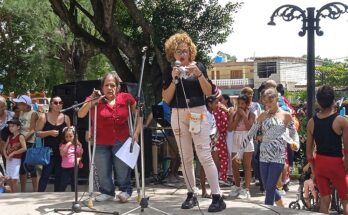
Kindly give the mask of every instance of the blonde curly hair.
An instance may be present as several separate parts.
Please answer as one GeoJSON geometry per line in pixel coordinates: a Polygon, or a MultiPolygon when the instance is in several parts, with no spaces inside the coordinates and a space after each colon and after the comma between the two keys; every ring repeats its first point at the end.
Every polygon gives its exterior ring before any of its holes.
{"type": "Polygon", "coordinates": [[[175,61],[174,53],[179,45],[179,44],[184,43],[188,45],[190,52],[189,60],[190,62],[195,60],[197,54],[197,50],[196,46],[193,42],[190,36],[185,32],[180,32],[171,36],[170,38],[166,40],[165,45],[165,51],[168,62],[172,62],[175,61]]]}

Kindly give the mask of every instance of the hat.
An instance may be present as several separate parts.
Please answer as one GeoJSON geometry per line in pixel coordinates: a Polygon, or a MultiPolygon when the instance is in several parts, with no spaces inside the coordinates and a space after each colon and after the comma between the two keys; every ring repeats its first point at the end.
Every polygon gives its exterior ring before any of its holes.
{"type": "Polygon", "coordinates": [[[16,103],[24,103],[28,105],[31,105],[32,103],[32,101],[30,97],[26,95],[20,95],[15,99],[12,100],[16,103]]]}
{"type": "Polygon", "coordinates": [[[7,120],[7,124],[14,124],[20,126],[21,126],[21,122],[16,118],[14,118],[12,119],[8,121],[7,120]]]}

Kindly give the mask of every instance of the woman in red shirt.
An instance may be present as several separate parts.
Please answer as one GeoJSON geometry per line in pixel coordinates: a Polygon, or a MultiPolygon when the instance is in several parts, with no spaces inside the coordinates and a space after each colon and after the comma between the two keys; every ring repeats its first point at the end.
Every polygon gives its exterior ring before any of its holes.
{"type": "MultiPolygon", "coordinates": [[[[117,183],[121,192],[117,196],[121,202],[127,202],[132,193],[131,178],[131,168],[118,158],[115,155],[130,135],[128,123],[128,104],[131,104],[131,109],[134,113],[136,110],[136,102],[133,96],[127,93],[118,92],[119,86],[119,82],[115,74],[111,73],[107,73],[103,78],[101,82],[102,90],[102,97],[99,91],[94,91],[91,96],[87,97],[86,101],[91,101],[84,104],[78,112],[78,116],[81,118],[86,116],[90,110],[93,112],[95,107],[97,108],[96,145],[96,151],[95,160],[98,176],[100,180],[100,189],[101,195],[96,197],[96,201],[103,201],[113,199],[115,195],[115,187],[113,179],[113,170],[116,170],[116,175],[117,183]],[[93,100],[91,99],[98,97],[100,99],[93,100]]],[[[140,130],[140,124],[137,126],[134,137],[137,143],[140,130]]],[[[92,116],[92,121],[94,120],[92,116]]]]}

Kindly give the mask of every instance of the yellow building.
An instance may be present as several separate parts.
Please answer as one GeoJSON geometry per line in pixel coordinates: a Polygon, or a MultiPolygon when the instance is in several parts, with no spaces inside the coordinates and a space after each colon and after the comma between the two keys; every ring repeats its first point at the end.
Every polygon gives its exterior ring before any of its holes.
{"type": "Polygon", "coordinates": [[[212,64],[208,71],[208,75],[211,80],[221,89],[223,93],[231,95],[235,95],[240,93],[240,91],[243,87],[248,86],[254,89],[254,62],[252,61],[250,62],[226,62],[216,63],[212,64]]]}

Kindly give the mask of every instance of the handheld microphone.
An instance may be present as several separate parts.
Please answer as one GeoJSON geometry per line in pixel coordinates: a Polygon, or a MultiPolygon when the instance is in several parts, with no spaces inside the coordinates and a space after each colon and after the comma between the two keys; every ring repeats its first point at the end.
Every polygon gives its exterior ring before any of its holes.
{"type": "Polygon", "coordinates": [[[177,60],[176,60],[174,64],[175,64],[176,67],[180,67],[181,65],[181,61],[177,60]]]}

